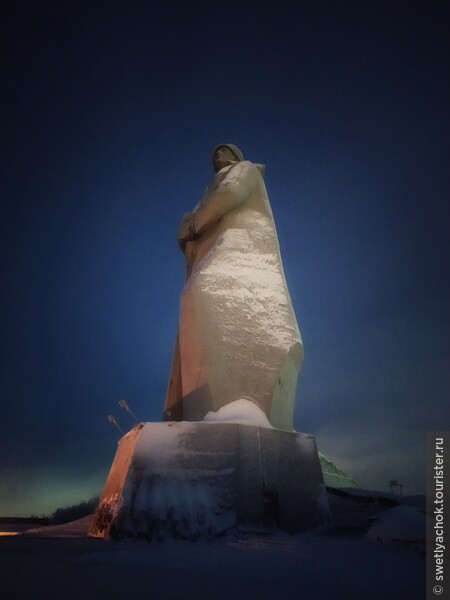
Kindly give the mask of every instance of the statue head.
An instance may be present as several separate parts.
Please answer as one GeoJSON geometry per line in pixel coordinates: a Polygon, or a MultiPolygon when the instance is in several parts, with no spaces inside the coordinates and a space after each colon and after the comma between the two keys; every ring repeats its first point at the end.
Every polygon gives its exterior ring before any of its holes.
{"type": "Polygon", "coordinates": [[[240,149],[236,146],[232,144],[227,143],[223,143],[215,146],[212,154],[214,169],[217,173],[221,169],[233,162],[239,162],[245,159],[240,149]]]}

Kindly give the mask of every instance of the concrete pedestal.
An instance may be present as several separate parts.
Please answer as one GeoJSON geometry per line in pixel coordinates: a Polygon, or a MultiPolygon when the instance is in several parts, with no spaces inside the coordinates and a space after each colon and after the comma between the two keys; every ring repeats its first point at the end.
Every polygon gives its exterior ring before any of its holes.
{"type": "Polygon", "coordinates": [[[235,527],[257,530],[277,526],[286,531],[294,533],[326,523],[329,517],[325,487],[314,437],[310,435],[233,423],[179,422],[140,423],[120,440],[117,452],[90,528],[89,535],[97,537],[162,539],[167,536],[192,539],[201,536],[217,536],[235,527]]]}

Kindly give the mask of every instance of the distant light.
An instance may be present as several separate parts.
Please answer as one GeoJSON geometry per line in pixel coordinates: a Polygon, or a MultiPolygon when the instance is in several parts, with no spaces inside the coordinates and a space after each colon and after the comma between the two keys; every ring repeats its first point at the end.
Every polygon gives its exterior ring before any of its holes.
{"type": "Polygon", "coordinates": [[[0,531],[0,536],[2,537],[9,536],[13,536],[22,535],[20,534],[22,533],[18,532],[0,531]]]}

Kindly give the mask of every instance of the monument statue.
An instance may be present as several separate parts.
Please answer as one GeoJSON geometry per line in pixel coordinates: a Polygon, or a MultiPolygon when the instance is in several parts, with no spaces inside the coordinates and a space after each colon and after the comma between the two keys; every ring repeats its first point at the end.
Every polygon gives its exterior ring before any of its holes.
{"type": "Polygon", "coordinates": [[[185,285],[181,295],[179,328],[166,397],[163,419],[167,421],[199,421],[209,412],[215,412],[225,405],[243,398],[254,402],[265,414],[275,428],[293,430],[293,415],[297,377],[303,357],[303,345],[285,279],[275,225],[263,177],[264,167],[245,160],[241,151],[234,144],[217,145],[213,152],[213,165],[216,173],[197,206],[183,217],[178,232],[178,240],[186,259],[187,272],[185,285]]]}
{"type": "Polygon", "coordinates": [[[213,152],[215,175],[201,200],[191,213],[185,214],[178,231],[178,240],[186,258],[187,276],[181,299],[179,328],[165,403],[164,422],[137,424],[119,440],[116,454],[89,529],[90,536],[106,539],[138,538],[151,540],[212,538],[239,529],[266,532],[278,527],[293,534],[326,523],[329,519],[327,495],[314,436],[292,431],[296,382],[303,355],[303,346],[285,280],[274,222],[262,174],[264,167],[245,160],[240,150],[232,144],[220,144],[213,152]]]}

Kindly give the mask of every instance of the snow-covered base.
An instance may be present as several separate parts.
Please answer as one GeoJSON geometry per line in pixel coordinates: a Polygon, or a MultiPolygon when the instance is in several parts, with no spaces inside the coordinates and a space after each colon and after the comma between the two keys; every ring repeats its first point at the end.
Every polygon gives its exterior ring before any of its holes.
{"type": "Polygon", "coordinates": [[[22,534],[28,537],[57,538],[85,538],[89,529],[93,515],[89,515],[71,522],[58,525],[52,525],[44,527],[37,527],[28,529],[22,534]]]}
{"type": "Polygon", "coordinates": [[[222,407],[216,412],[208,412],[203,419],[204,422],[217,423],[217,422],[228,423],[236,423],[263,427],[273,429],[273,428],[264,412],[252,401],[245,398],[241,398],[222,407]]]}
{"type": "MultiPolygon", "coordinates": [[[[328,505],[317,450],[313,436],[231,421],[237,414],[235,408],[228,414],[215,415],[230,421],[149,423],[138,425],[122,438],[90,529],[90,535],[97,537],[163,539],[167,537],[194,539],[198,537],[214,537],[238,526],[254,529],[270,528],[276,523],[284,530],[292,532],[300,531],[328,522],[328,505]]],[[[248,405],[245,412],[248,418],[248,405]]]]}
{"type": "MultiPolygon", "coordinates": [[[[241,398],[222,407],[216,412],[208,412],[203,419],[203,422],[214,423],[237,423],[273,429],[273,427],[265,414],[256,403],[249,399],[245,398],[241,398]]],[[[359,488],[360,486],[346,473],[329,459],[319,452],[319,456],[324,482],[327,487],[338,488],[359,488]]]]}
{"type": "Polygon", "coordinates": [[[407,506],[397,506],[385,511],[378,517],[370,528],[367,534],[370,539],[381,542],[391,542],[405,544],[420,545],[424,545],[426,540],[426,517],[425,513],[415,508],[407,506]]]}

